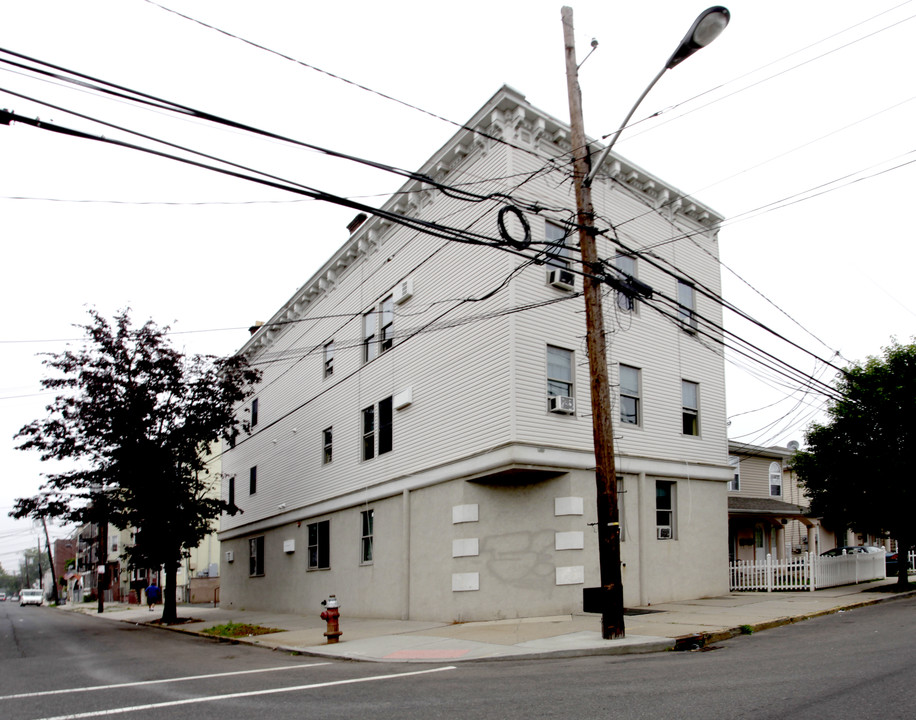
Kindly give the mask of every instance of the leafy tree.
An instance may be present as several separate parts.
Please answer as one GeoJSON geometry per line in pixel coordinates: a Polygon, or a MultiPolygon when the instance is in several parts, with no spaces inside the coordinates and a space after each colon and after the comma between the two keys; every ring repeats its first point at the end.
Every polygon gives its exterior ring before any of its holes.
{"type": "Polygon", "coordinates": [[[821,516],[833,527],[880,535],[888,535],[897,541],[900,555],[898,583],[907,584],[906,557],[916,538],[913,516],[916,509],[916,486],[913,482],[913,459],[916,455],[916,344],[902,345],[895,341],[879,356],[847,368],[835,384],[842,397],[828,407],[829,423],[811,425],[806,434],[807,451],[798,453],[794,459],[796,471],[810,498],[812,513],[821,516]]]}
{"type": "Polygon", "coordinates": [[[132,326],[128,310],[117,314],[112,324],[95,311],[90,311],[90,322],[82,327],[87,339],[82,348],[49,355],[43,362],[54,374],[41,381],[44,387],[58,394],[47,407],[48,417],[25,425],[16,436],[23,439],[18,449],[39,451],[43,460],[64,461],[75,468],[47,476],[41,496],[20,499],[11,515],[22,517],[39,511],[69,521],[98,523],[104,531],[109,522],[120,529],[135,528],[135,545],[125,548],[130,568],[164,568],[166,575],[162,621],[176,621],[176,574],[182,558],[211,531],[211,521],[224,511],[233,513],[239,510],[209,493],[214,479],[206,470],[211,449],[222,438],[232,447],[240,433],[250,429],[234,415],[234,407],[250,395],[261,374],[242,357],[187,356],[172,347],[166,337],[167,329],[148,321],[141,327],[132,326]]]}

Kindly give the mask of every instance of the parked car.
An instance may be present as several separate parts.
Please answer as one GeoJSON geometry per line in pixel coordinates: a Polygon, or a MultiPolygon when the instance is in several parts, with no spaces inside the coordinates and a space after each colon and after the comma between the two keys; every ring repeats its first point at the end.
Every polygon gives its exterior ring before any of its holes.
{"type": "Polygon", "coordinates": [[[20,606],[31,604],[39,606],[43,604],[43,592],[39,589],[23,589],[20,593],[20,597],[19,602],[20,606]]]}
{"type": "MultiPolygon", "coordinates": [[[[886,567],[886,575],[889,577],[893,577],[897,575],[898,569],[898,563],[899,559],[898,552],[888,552],[885,557],[886,567]]],[[[911,565],[907,561],[907,570],[911,569],[911,565]]]]}
{"type": "Polygon", "coordinates": [[[6,601],[7,597],[5,592],[0,592],[0,601],[6,601]]]}
{"type": "Polygon", "coordinates": [[[10,596],[9,600],[14,603],[19,602],[19,596],[15,594],[11,596],[10,596]]]}

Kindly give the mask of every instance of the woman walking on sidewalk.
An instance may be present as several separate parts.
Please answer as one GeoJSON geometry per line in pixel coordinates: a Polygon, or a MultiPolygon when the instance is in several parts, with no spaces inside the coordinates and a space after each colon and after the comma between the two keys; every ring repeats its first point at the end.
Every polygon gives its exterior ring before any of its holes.
{"type": "Polygon", "coordinates": [[[153,606],[159,600],[160,590],[158,586],[153,581],[146,589],[146,595],[149,611],[153,611],[153,606]]]}

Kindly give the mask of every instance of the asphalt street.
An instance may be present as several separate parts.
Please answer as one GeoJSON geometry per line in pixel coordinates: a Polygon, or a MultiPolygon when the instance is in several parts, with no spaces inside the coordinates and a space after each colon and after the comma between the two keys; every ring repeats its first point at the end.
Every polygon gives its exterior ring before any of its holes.
{"type": "Polygon", "coordinates": [[[424,718],[780,718],[913,718],[912,691],[916,677],[916,598],[831,615],[726,641],[701,651],[543,660],[515,660],[415,666],[327,660],[228,643],[53,610],[0,603],[0,717],[9,720],[56,720],[125,715],[136,718],[247,720],[254,718],[424,718]]]}

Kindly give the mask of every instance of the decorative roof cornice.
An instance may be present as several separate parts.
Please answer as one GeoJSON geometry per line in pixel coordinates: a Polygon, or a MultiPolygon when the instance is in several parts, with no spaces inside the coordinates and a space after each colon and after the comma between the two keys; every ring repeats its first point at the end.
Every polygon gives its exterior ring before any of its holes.
{"type": "MultiPolygon", "coordinates": [[[[446,185],[451,173],[470,158],[487,153],[501,141],[559,157],[571,151],[569,126],[532,106],[521,93],[504,84],[466,124],[421,167],[418,173],[446,185]]],[[[312,303],[333,288],[344,273],[362,257],[374,253],[395,225],[391,220],[374,215],[354,229],[341,247],[280,309],[272,318],[257,329],[241,349],[241,353],[252,357],[269,347],[285,330],[288,325],[303,317],[312,303]]],[[[607,164],[608,172],[597,175],[596,182],[614,182],[640,197],[643,202],[665,214],[668,219],[680,219],[697,228],[714,233],[722,217],[613,152],[607,164]]],[[[411,179],[383,204],[382,210],[402,215],[417,216],[422,208],[434,202],[437,195],[434,185],[411,179]]]]}

